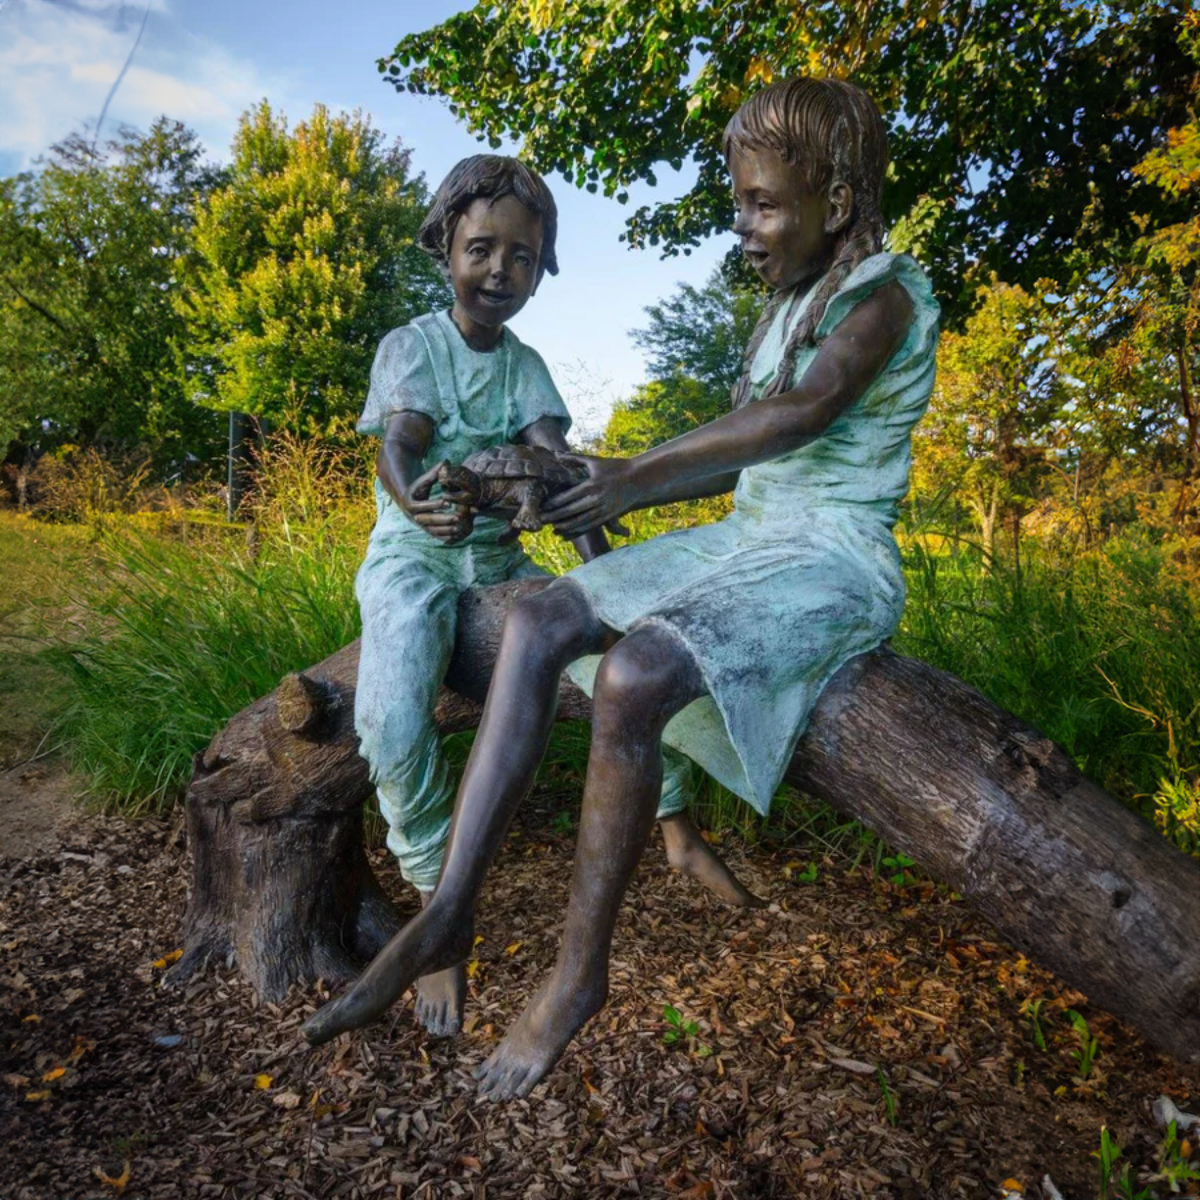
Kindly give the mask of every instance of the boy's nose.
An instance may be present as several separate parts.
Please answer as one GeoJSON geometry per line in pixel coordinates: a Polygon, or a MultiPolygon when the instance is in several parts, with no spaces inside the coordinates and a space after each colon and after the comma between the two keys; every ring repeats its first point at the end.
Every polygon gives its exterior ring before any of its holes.
{"type": "Polygon", "coordinates": [[[491,275],[498,280],[503,279],[507,279],[510,273],[510,266],[506,259],[502,256],[496,255],[491,261],[491,275]]]}

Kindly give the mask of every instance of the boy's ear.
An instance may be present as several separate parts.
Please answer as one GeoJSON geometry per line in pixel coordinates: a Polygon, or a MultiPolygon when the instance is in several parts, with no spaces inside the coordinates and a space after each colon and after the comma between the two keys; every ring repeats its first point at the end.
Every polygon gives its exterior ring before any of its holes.
{"type": "Polygon", "coordinates": [[[829,205],[829,214],[825,222],[824,231],[829,234],[836,234],[842,232],[850,222],[853,209],[853,193],[851,188],[846,182],[835,182],[830,186],[827,197],[829,205]]]}

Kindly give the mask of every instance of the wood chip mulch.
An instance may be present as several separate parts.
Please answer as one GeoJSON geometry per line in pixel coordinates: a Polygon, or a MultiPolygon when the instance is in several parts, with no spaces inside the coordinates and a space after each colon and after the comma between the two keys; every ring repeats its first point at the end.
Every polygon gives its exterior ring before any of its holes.
{"type": "MultiPolygon", "coordinates": [[[[298,1032],[322,996],[298,987],[282,1005],[260,1004],[231,967],[219,966],[180,990],[159,986],[183,917],[189,863],[177,822],[129,822],[80,816],[53,854],[0,865],[0,1196],[7,1200],[230,1198],[659,1196],[687,1200],[729,1197],[1000,1197],[1002,1181],[1017,1180],[1035,1198],[1047,1172],[1068,1200],[1096,1196],[1095,1151],[1105,1124],[1146,1178],[1160,1139],[1149,1106],[1163,1092],[1185,1109],[1200,1105],[1200,1069],[1179,1067],[1002,944],[957,898],[926,881],[891,882],[804,844],[723,847],[742,879],[772,902],[766,911],[726,909],[667,868],[660,846],[653,846],[631,889],[614,946],[611,1002],[531,1099],[497,1106],[477,1100],[470,1070],[490,1052],[550,963],[567,893],[572,842],[532,819],[515,830],[484,894],[466,1032],[454,1041],[433,1041],[415,1026],[408,1002],[377,1027],[310,1052],[298,1032]],[[1078,1080],[1066,1008],[1081,1010],[1102,1047],[1095,1071],[1078,1080]],[[1039,1050],[1024,1002],[1038,997],[1046,1050],[1039,1050]],[[815,882],[800,881],[814,855],[820,866],[815,882]],[[679,1011],[677,1027],[663,1019],[668,1005],[679,1011]]],[[[382,852],[375,870],[397,896],[403,889],[382,852]]]]}

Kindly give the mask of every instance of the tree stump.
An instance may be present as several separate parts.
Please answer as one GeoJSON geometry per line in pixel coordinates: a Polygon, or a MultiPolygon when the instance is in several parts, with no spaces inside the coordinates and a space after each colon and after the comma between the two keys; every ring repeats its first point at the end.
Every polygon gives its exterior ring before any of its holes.
{"type": "MultiPolygon", "coordinates": [[[[1200,1062],[1200,947],[1194,931],[1200,911],[1200,865],[1166,841],[1152,826],[1080,774],[1063,750],[964,683],[921,663],[882,649],[849,662],[827,686],[790,766],[788,781],[862,822],[961,894],[994,924],[1001,937],[1184,1062],[1200,1062]]],[[[185,979],[211,955],[231,956],[264,998],[278,998],[294,980],[347,979],[388,939],[396,914],[377,886],[362,849],[362,804],[371,789],[352,728],[356,643],[300,675],[288,676],[278,691],[237,714],[198,760],[186,801],[194,880],[184,929],[185,951],[171,978],[185,979]]],[[[457,648],[437,708],[438,725],[447,733],[477,725],[506,610],[516,596],[545,585],[528,580],[466,594],[460,603],[457,648]]],[[[588,698],[564,680],[558,716],[587,719],[588,698]]]]}

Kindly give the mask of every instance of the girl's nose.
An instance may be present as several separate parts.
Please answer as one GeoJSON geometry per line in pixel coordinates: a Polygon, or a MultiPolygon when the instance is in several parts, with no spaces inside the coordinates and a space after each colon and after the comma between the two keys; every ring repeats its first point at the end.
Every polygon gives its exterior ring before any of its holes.
{"type": "Polygon", "coordinates": [[[737,236],[744,236],[750,232],[750,225],[748,221],[746,213],[742,210],[737,210],[734,215],[732,230],[737,236]]]}

